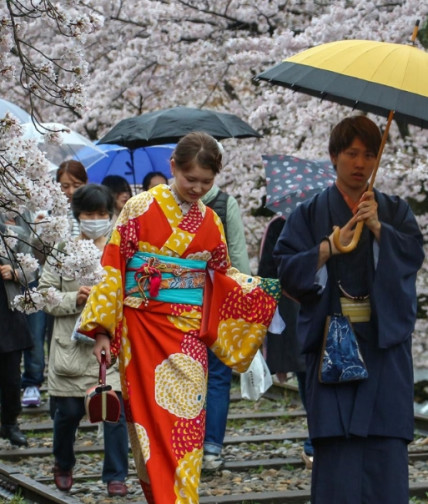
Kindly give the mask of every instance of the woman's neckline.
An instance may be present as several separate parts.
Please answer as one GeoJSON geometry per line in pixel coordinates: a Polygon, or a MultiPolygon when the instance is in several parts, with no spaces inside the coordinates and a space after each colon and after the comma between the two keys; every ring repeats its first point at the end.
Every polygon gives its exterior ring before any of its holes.
{"type": "Polygon", "coordinates": [[[194,203],[195,202],[188,202],[181,199],[176,189],[172,183],[169,187],[169,188],[177,204],[180,208],[183,214],[186,215],[189,211],[194,203]]]}

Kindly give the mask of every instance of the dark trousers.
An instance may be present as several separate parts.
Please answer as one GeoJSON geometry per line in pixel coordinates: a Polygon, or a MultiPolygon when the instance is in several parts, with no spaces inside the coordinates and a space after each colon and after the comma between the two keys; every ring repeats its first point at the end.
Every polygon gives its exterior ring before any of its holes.
{"type": "MultiPolygon", "coordinates": [[[[306,371],[300,372],[295,372],[298,383],[298,387],[301,400],[305,410],[307,412],[306,392],[306,371]]],[[[304,443],[304,450],[305,454],[309,456],[313,456],[314,452],[313,446],[310,438],[308,437],[304,443]]]]}
{"type": "MultiPolygon", "coordinates": [[[[76,462],[74,451],[74,445],[77,429],[81,420],[85,414],[84,398],[78,397],[60,397],[56,396],[53,403],[55,405],[54,418],[53,451],[56,464],[63,470],[69,470],[73,468],[76,462]]],[[[115,480],[122,481],[126,479],[128,472],[128,439],[127,426],[124,413],[124,407],[121,393],[117,393],[121,403],[121,413],[119,422],[115,423],[108,422],[104,422],[104,460],[102,476],[103,483],[115,480]]]]}
{"type": "Polygon", "coordinates": [[[312,473],[312,504],[409,504],[408,457],[407,444],[404,439],[372,436],[367,438],[345,438],[339,437],[313,440],[315,452],[312,473]]]}
{"type": "Polygon", "coordinates": [[[31,386],[40,386],[44,380],[45,358],[45,338],[47,325],[48,315],[42,311],[37,311],[37,312],[26,315],[32,338],[33,344],[32,348],[24,350],[24,372],[22,376],[22,389],[31,386]]]}
{"type": "Polygon", "coordinates": [[[21,387],[21,371],[20,367],[22,355],[22,349],[14,351],[0,354],[0,377],[1,407],[1,415],[0,417],[2,425],[12,425],[16,423],[18,416],[21,411],[21,399],[20,395],[21,387]]]}

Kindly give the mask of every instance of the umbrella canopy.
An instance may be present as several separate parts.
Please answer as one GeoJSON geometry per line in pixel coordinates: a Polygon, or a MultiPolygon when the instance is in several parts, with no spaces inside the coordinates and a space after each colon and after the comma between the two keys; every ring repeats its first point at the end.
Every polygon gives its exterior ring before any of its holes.
{"type": "MultiPolygon", "coordinates": [[[[170,144],[140,148],[132,150],[118,145],[110,144],[97,144],[97,147],[101,149],[106,156],[91,165],[87,171],[88,177],[90,182],[101,183],[105,176],[110,175],[119,175],[123,177],[132,185],[141,185],[144,176],[151,171],[158,171],[164,174],[168,179],[172,176],[170,170],[170,158],[176,144],[170,144]]],[[[81,158],[85,161],[85,150],[81,150],[81,158]]]]}
{"type": "Polygon", "coordinates": [[[428,128],[428,53],[411,45],[398,44],[365,40],[344,40],[313,47],[287,59],[256,77],[294,90],[364,111],[387,116],[392,109],[396,118],[400,118],[407,122],[424,128],[428,128]]]}
{"type": "Polygon", "coordinates": [[[31,123],[23,124],[24,133],[23,137],[26,139],[36,139],[39,147],[45,153],[46,157],[52,164],[52,170],[57,169],[60,163],[68,159],[74,159],[82,162],[86,169],[87,169],[94,163],[106,156],[102,150],[87,138],[82,135],[59,123],[41,123],[40,131],[31,123]],[[59,135],[62,141],[61,144],[50,142],[45,142],[44,132],[59,131],[59,135]],[[85,148],[85,160],[81,159],[80,154],[85,148]]]}
{"type": "Polygon", "coordinates": [[[262,156],[265,169],[267,186],[266,191],[266,207],[280,215],[285,217],[295,209],[300,203],[333,184],[336,178],[334,169],[330,161],[315,161],[307,160],[292,156],[284,155],[264,155],[262,156]]]}
{"type": "MultiPolygon", "coordinates": [[[[320,98],[346,105],[364,111],[387,116],[388,120],[383,135],[375,166],[369,184],[369,191],[373,188],[375,178],[389,130],[394,115],[407,122],[424,128],[428,128],[428,53],[411,45],[397,44],[364,40],[345,40],[320,45],[288,58],[278,65],[258,75],[255,79],[260,79],[320,98]]],[[[363,223],[358,222],[352,242],[344,247],[339,241],[340,228],[335,229],[334,242],[339,251],[349,252],[355,249],[362,231],[363,223]]],[[[413,33],[412,41],[416,39],[417,25],[413,33]]]]}
{"type": "Polygon", "coordinates": [[[211,135],[218,140],[229,138],[238,138],[261,137],[259,133],[237,116],[233,114],[219,112],[214,110],[185,107],[176,107],[143,114],[122,120],[116,125],[103,137],[99,140],[100,144],[106,143],[122,145],[132,149],[152,145],[160,144],[177,143],[180,138],[193,131],[203,131],[211,135]]]}
{"type": "Polygon", "coordinates": [[[26,123],[31,121],[31,115],[21,108],[13,103],[8,101],[4,99],[0,99],[0,119],[4,118],[7,112],[12,114],[22,123],[26,123]]]}

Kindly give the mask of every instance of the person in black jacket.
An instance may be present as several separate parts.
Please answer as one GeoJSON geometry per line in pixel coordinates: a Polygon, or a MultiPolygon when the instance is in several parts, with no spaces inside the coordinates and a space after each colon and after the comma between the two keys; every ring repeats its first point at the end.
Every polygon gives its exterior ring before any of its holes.
{"type": "MultiPolygon", "coordinates": [[[[2,336],[0,340],[0,396],[1,412],[0,417],[1,423],[0,434],[2,438],[9,439],[13,445],[22,446],[27,446],[27,439],[20,429],[17,420],[21,410],[21,367],[22,350],[32,347],[32,339],[27,320],[24,314],[14,309],[12,304],[15,296],[21,293],[21,282],[32,280],[28,278],[24,279],[23,274],[16,264],[10,259],[3,256],[0,260],[0,316],[2,324],[2,336]]],[[[25,231],[19,224],[19,219],[13,220],[8,219],[5,215],[0,214],[0,240],[4,241],[9,236],[18,237],[13,249],[14,253],[26,253],[30,251],[30,247],[23,241],[25,231]]]]}
{"type": "MultiPolygon", "coordinates": [[[[280,314],[285,323],[285,327],[281,334],[276,334],[268,331],[266,339],[266,361],[271,373],[276,375],[280,381],[285,381],[287,373],[295,373],[298,383],[299,391],[302,403],[306,411],[306,394],[305,390],[306,376],[305,360],[300,348],[296,331],[297,317],[299,309],[299,303],[284,295],[280,299],[278,306],[280,314]]],[[[276,263],[272,260],[273,250],[286,221],[282,216],[275,216],[268,224],[261,244],[259,266],[257,274],[263,277],[278,278],[276,263]]],[[[308,469],[312,468],[313,458],[313,448],[310,437],[304,443],[302,457],[308,469]]]]}

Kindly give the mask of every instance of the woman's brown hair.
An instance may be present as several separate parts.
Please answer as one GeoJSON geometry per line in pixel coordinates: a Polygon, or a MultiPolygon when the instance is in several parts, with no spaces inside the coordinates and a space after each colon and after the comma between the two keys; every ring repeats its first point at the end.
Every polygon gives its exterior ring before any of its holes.
{"type": "Polygon", "coordinates": [[[67,173],[84,184],[87,184],[88,180],[87,173],[83,164],[78,161],[74,160],[69,160],[63,162],[60,164],[56,173],[56,181],[59,182],[63,174],[67,173]]]}
{"type": "Polygon", "coordinates": [[[177,168],[185,172],[189,170],[196,164],[205,169],[210,169],[214,174],[218,174],[222,167],[222,155],[219,144],[213,137],[203,132],[192,132],[180,139],[171,157],[175,162],[177,168]]]}

